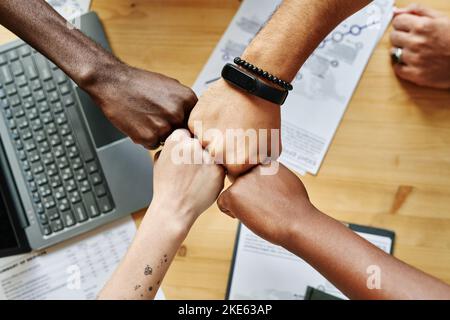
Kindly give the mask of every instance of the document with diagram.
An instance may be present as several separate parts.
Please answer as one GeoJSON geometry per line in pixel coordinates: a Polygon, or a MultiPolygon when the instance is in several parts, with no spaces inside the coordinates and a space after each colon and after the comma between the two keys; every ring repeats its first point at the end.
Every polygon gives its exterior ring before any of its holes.
{"type": "MultiPolygon", "coordinates": [[[[283,152],[279,160],[284,164],[302,174],[306,172],[317,174],[337,128],[351,99],[354,91],[375,47],[392,19],[393,0],[375,0],[371,4],[347,19],[326,37],[306,62],[293,81],[294,89],[282,107],[282,132],[283,152]]],[[[223,66],[242,54],[246,47],[282,1],[280,0],[245,0],[209,59],[194,85],[195,92],[200,95],[208,86],[219,78],[223,66]]]]}

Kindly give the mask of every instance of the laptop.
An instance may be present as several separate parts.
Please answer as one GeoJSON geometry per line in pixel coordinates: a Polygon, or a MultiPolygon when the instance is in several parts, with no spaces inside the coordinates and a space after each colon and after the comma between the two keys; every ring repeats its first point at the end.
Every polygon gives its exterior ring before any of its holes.
{"type": "MultiPolygon", "coordinates": [[[[47,247],[81,234],[148,206],[152,197],[152,163],[149,153],[142,147],[135,144],[112,125],[90,98],[88,94],[83,91],[54,64],[21,40],[0,46],[0,257],[16,254],[47,247]]],[[[99,18],[93,11],[84,15],[77,21],[81,31],[106,49],[111,50],[99,18]]]]}

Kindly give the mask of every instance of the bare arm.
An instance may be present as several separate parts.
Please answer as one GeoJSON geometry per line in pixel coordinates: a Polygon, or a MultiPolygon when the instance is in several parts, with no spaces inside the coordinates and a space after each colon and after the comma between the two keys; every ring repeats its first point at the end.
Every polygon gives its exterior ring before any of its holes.
{"type": "Polygon", "coordinates": [[[259,166],[241,177],[227,190],[220,197],[218,203],[222,211],[241,220],[248,228],[266,240],[282,246],[306,261],[351,299],[450,299],[450,286],[433,277],[422,272],[385,253],[349,229],[341,223],[329,217],[315,208],[310,202],[305,187],[296,175],[280,164],[279,172],[274,175],[261,175],[259,166]],[[375,280],[372,284],[370,276],[380,276],[380,288],[375,280]]]}
{"type": "Polygon", "coordinates": [[[352,299],[450,299],[450,287],[441,281],[397,259],[381,250],[352,231],[341,223],[333,219],[312,207],[310,214],[305,214],[292,230],[293,238],[283,245],[289,250],[305,260],[310,264],[345,294],[352,299]]]}
{"type": "Polygon", "coordinates": [[[75,82],[81,86],[86,86],[88,82],[94,81],[93,77],[97,74],[98,70],[113,67],[118,60],[75,28],[70,28],[65,19],[61,16],[48,4],[42,0],[2,0],[0,3],[0,23],[13,32],[63,69],[75,82]]]}
{"type": "Polygon", "coordinates": [[[214,203],[224,184],[224,171],[222,167],[212,163],[212,159],[207,152],[203,150],[198,140],[190,138],[188,130],[177,130],[168,139],[161,154],[156,162],[154,170],[154,195],[152,203],[128,252],[116,271],[99,296],[100,299],[153,299],[180,245],[187,235],[192,225],[201,213],[214,203]],[[176,159],[176,154],[181,151],[185,155],[198,156],[204,161],[200,164],[192,164],[176,159]]]}
{"type": "Polygon", "coordinates": [[[70,28],[65,20],[43,0],[1,0],[0,5],[0,23],[17,35],[55,63],[83,89],[88,92],[112,123],[134,141],[150,149],[158,147],[174,129],[184,127],[191,110],[197,101],[195,94],[188,88],[182,85],[176,80],[158,74],[137,69],[124,64],[75,28],[70,28]]]}
{"type": "MultiPolygon", "coordinates": [[[[369,3],[369,0],[323,0],[319,1],[305,0],[285,0],[267,24],[253,40],[246,50],[242,58],[255,65],[286,81],[291,81],[309,56],[325,37],[330,32],[343,20],[369,3]]],[[[216,158],[223,159],[230,175],[237,176],[254,166],[256,162],[249,159],[257,159],[260,163],[267,157],[276,159],[281,151],[270,147],[277,144],[281,147],[280,141],[272,141],[271,137],[267,139],[268,152],[260,155],[257,144],[242,143],[241,147],[231,148],[225,148],[229,141],[223,141],[215,135],[211,137],[203,137],[203,132],[212,128],[217,129],[224,134],[227,129],[262,130],[280,129],[280,107],[266,100],[253,96],[246,92],[231,86],[221,78],[205,92],[194,109],[189,120],[189,129],[199,137],[202,137],[202,143],[216,158]],[[245,163],[235,163],[233,154],[245,155],[245,163]],[[199,121],[203,122],[203,126],[195,126],[199,121]]]]}
{"type": "Polygon", "coordinates": [[[172,216],[178,212],[173,212],[169,207],[160,207],[153,205],[148,210],[143,220],[135,238],[125,257],[112,277],[99,295],[98,299],[124,299],[129,300],[154,299],[157,292],[168,269],[179,247],[187,235],[190,226],[186,226],[167,219],[166,216],[172,216]]]}
{"type": "Polygon", "coordinates": [[[324,38],[342,21],[371,2],[371,0],[351,0],[347,1],[335,0],[312,1],[308,0],[285,0],[267,24],[254,39],[245,51],[243,58],[255,65],[274,74],[284,80],[291,81],[297,73],[303,64],[324,38]]]}

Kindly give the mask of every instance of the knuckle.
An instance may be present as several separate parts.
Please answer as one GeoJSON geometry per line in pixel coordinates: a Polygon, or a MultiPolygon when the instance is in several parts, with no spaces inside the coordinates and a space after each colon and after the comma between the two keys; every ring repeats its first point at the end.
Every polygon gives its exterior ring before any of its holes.
{"type": "Polygon", "coordinates": [[[411,72],[410,79],[411,81],[419,85],[423,85],[426,83],[425,78],[426,80],[426,75],[423,70],[418,70],[412,73],[411,72]]]}
{"type": "Polygon", "coordinates": [[[430,19],[426,18],[421,18],[423,19],[420,19],[416,22],[414,30],[418,32],[419,33],[428,33],[432,31],[433,24],[432,23],[430,19]]]}
{"type": "Polygon", "coordinates": [[[422,67],[424,67],[427,63],[427,59],[424,58],[424,56],[419,54],[420,55],[416,55],[414,59],[415,60],[414,62],[417,66],[422,67]]]}
{"type": "Polygon", "coordinates": [[[193,107],[198,101],[198,98],[192,89],[188,88],[186,88],[187,91],[185,97],[185,103],[189,104],[188,105],[193,107]]]}
{"type": "Polygon", "coordinates": [[[426,80],[427,76],[428,76],[426,70],[424,69],[418,69],[420,70],[416,71],[415,76],[418,82],[422,82],[426,80]]]}
{"type": "Polygon", "coordinates": [[[164,116],[164,120],[165,120],[174,124],[185,121],[184,120],[184,110],[182,106],[179,102],[178,100],[172,100],[172,101],[165,109],[164,116]]]}
{"type": "Polygon", "coordinates": [[[410,46],[411,50],[418,52],[422,49],[422,45],[420,41],[415,40],[411,42],[410,46]]]}
{"type": "Polygon", "coordinates": [[[396,39],[397,36],[395,31],[394,31],[392,32],[391,32],[389,36],[391,43],[393,43],[397,40],[396,39]]]}
{"type": "Polygon", "coordinates": [[[407,61],[405,57],[405,62],[406,60],[408,64],[412,65],[416,65],[416,66],[420,64],[421,63],[421,59],[419,55],[411,55],[408,59],[407,61]]]}
{"type": "Polygon", "coordinates": [[[166,135],[170,132],[172,128],[170,124],[166,122],[164,122],[158,126],[157,129],[157,135],[160,137],[162,137],[166,135]]]}
{"type": "Polygon", "coordinates": [[[217,203],[222,212],[223,210],[223,209],[230,206],[230,202],[231,202],[229,194],[230,193],[230,189],[233,189],[231,188],[227,190],[223,192],[222,192],[218,199],[218,201],[217,203]]]}
{"type": "Polygon", "coordinates": [[[180,125],[183,123],[184,123],[185,118],[184,114],[181,110],[177,110],[177,111],[171,113],[170,116],[170,121],[176,125],[180,125]]]}
{"type": "Polygon", "coordinates": [[[230,202],[234,201],[235,199],[239,197],[239,186],[236,184],[229,188],[226,193],[227,195],[227,200],[230,202]]]}
{"type": "Polygon", "coordinates": [[[399,28],[402,21],[402,16],[400,15],[395,17],[394,17],[392,21],[392,23],[394,30],[399,28]]]}
{"type": "Polygon", "coordinates": [[[425,38],[418,38],[413,42],[414,44],[414,48],[420,51],[426,48],[428,43],[427,39],[425,38]]]}
{"type": "Polygon", "coordinates": [[[158,139],[156,134],[152,132],[149,132],[144,135],[142,140],[146,145],[153,146],[158,142],[158,139]]]}
{"type": "Polygon", "coordinates": [[[422,31],[422,22],[420,22],[418,21],[414,23],[412,27],[412,30],[416,33],[421,33],[422,31]]]}
{"type": "Polygon", "coordinates": [[[423,31],[429,33],[427,32],[432,32],[433,28],[433,23],[431,19],[425,18],[422,23],[422,29],[423,31]]]}

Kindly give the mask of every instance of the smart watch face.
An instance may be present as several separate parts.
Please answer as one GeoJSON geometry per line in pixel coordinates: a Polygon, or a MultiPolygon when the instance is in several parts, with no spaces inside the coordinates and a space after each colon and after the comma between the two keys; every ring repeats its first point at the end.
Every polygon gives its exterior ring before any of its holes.
{"type": "Polygon", "coordinates": [[[237,67],[231,64],[227,64],[222,71],[222,77],[226,79],[237,86],[250,92],[254,92],[257,87],[257,83],[256,78],[244,73],[237,67]]]}
{"type": "Polygon", "coordinates": [[[222,78],[232,85],[253,95],[261,98],[276,104],[281,105],[284,103],[288,94],[288,90],[281,90],[267,84],[250,74],[249,74],[237,66],[230,64],[226,64],[222,70],[222,78]]]}

